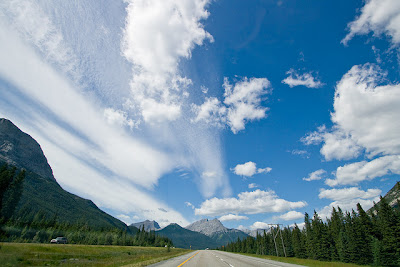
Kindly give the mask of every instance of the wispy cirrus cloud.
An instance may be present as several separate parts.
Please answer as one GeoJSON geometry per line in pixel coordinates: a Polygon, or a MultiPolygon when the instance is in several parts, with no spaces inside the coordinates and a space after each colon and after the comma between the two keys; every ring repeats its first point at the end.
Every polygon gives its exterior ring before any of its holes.
{"type": "MultiPolygon", "coordinates": [[[[29,0],[16,0],[1,3],[0,33],[7,42],[1,44],[0,65],[9,67],[0,69],[2,105],[0,109],[1,115],[11,119],[40,142],[61,184],[74,193],[83,194],[79,181],[71,180],[66,163],[57,160],[63,152],[72,157],[67,161],[75,171],[75,178],[84,177],[87,169],[91,171],[91,183],[102,179],[105,174],[120,182],[126,181],[131,186],[125,186],[134,192],[140,188],[148,201],[135,201],[128,212],[136,212],[144,219],[148,205],[153,205],[174,214],[173,209],[164,205],[159,205],[153,190],[161,176],[179,167],[194,173],[195,179],[200,179],[200,190],[207,196],[214,195],[219,188],[226,196],[230,188],[220,155],[219,132],[207,130],[191,124],[189,119],[181,115],[182,106],[187,105],[188,93],[186,89],[191,83],[191,79],[180,75],[179,62],[183,59],[189,59],[192,50],[207,40],[212,41],[212,37],[202,27],[200,21],[207,18],[208,13],[205,8],[209,1],[160,1],[148,2],[140,1],[108,4],[105,10],[101,1],[43,3],[29,0]],[[154,53],[157,49],[157,62],[147,56],[154,53]],[[160,122],[175,121],[175,125],[160,122]],[[105,16],[98,16],[99,9],[105,16]],[[156,36],[164,37],[155,41],[156,36]],[[150,25],[148,21],[156,22],[150,25]]],[[[123,202],[110,204],[111,195],[92,188],[83,196],[93,199],[99,206],[113,209],[117,215],[121,213],[123,202]]],[[[174,215],[164,216],[163,220],[187,222],[178,212],[174,215]]],[[[115,188],[109,183],[109,190],[120,190],[115,182],[115,188]]],[[[161,213],[155,217],[163,218],[161,213]]],[[[125,212],[125,216],[133,216],[125,212]]]]}
{"type": "Polygon", "coordinates": [[[141,140],[132,137],[122,128],[104,123],[104,117],[102,112],[98,112],[98,107],[87,99],[73,87],[63,75],[54,70],[52,66],[40,58],[32,47],[27,46],[16,33],[7,28],[7,23],[0,21],[0,35],[9,41],[0,45],[0,75],[2,83],[0,115],[9,118],[23,130],[32,135],[41,145],[57,179],[62,186],[79,195],[91,199],[100,207],[120,212],[152,216],[172,222],[176,221],[187,222],[180,214],[158,200],[143,188],[151,189],[161,174],[172,169],[174,164],[164,152],[155,149],[141,140]],[[160,214],[157,209],[145,209],[149,204],[169,210],[168,214],[160,214]]]}

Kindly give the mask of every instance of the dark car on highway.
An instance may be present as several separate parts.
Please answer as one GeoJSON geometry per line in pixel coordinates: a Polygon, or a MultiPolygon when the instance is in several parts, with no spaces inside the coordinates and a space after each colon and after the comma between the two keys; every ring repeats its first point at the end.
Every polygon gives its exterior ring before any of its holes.
{"type": "Polygon", "coordinates": [[[50,243],[55,244],[67,244],[67,238],[65,237],[58,237],[56,238],[51,240],[50,243]]]}

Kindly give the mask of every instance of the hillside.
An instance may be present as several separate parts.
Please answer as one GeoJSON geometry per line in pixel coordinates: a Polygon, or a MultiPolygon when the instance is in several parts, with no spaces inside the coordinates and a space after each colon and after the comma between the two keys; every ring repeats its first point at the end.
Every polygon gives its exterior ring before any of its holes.
{"type": "MultiPolygon", "coordinates": [[[[399,204],[398,204],[400,201],[400,182],[396,182],[396,184],[388,191],[384,197],[383,197],[392,208],[398,209],[400,210],[399,204]]],[[[375,212],[375,206],[368,210],[368,212],[373,211],[371,212],[375,212]]],[[[375,204],[378,205],[379,203],[379,202],[375,204]]]]}
{"type": "Polygon", "coordinates": [[[215,241],[206,235],[183,228],[177,224],[171,224],[166,227],[156,232],[158,235],[167,237],[172,240],[174,246],[179,248],[194,249],[216,248],[219,245],[215,241]]]}
{"type": "Polygon", "coordinates": [[[35,217],[51,219],[56,218],[57,222],[73,224],[86,224],[90,227],[96,229],[113,228],[126,229],[127,227],[124,223],[99,209],[91,200],[87,200],[63,190],[57,182],[40,146],[32,137],[23,132],[10,121],[5,119],[0,119],[0,165],[5,163],[27,170],[24,182],[22,195],[13,217],[21,222],[32,221],[35,217]]]}

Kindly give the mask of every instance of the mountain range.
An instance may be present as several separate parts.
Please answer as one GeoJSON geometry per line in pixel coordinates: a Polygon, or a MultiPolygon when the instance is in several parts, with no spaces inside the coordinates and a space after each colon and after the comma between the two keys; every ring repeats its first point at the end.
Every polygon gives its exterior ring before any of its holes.
{"type": "Polygon", "coordinates": [[[192,249],[216,248],[229,243],[237,241],[238,238],[243,239],[249,236],[242,231],[235,229],[228,229],[217,219],[210,220],[206,219],[202,219],[191,224],[185,227],[182,227],[177,224],[171,224],[164,228],[160,229],[157,222],[148,220],[136,223],[130,225],[142,229],[143,226],[146,231],[155,231],[159,235],[167,237],[171,239],[176,247],[192,249]]]}

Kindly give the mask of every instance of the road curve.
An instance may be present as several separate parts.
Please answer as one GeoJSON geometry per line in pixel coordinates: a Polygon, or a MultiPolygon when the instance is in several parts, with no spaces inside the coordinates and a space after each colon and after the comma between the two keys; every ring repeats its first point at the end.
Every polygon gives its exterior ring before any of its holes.
{"type": "Polygon", "coordinates": [[[189,267],[198,266],[233,267],[261,266],[280,267],[288,267],[301,266],[269,260],[226,252],[211,250],[200,250],[165,261],[155,264],[149,266],[156,267],[189,267]]]}

